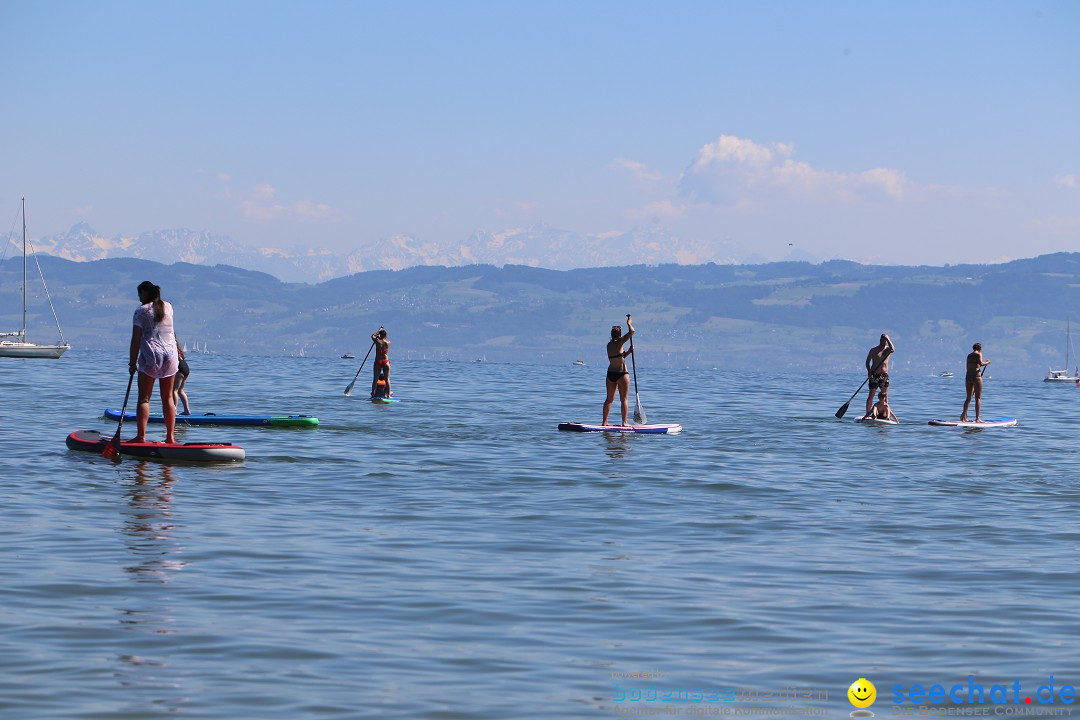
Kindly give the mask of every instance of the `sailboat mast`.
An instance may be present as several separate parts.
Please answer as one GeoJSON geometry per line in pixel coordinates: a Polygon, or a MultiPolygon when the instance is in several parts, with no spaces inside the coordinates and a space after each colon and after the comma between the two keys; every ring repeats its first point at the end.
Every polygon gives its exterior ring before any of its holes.
{"type": "Polygon", "coordinates": [[[26,322],[26,290],[27,286],[26,275],[26,229],[25,206],[25,198],[22,198],[22,215],[23,225],[22,232],[23,236],[22,253],[22,324],[20,336],[20,340],[25,340],[26,322]]]}

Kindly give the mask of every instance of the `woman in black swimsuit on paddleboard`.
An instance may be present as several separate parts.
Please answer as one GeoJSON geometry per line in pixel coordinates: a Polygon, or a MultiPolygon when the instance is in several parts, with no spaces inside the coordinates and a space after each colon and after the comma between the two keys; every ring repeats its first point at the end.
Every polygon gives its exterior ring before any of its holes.
{"type": "Polygon", "coordinates": [[[627,323],[628,333],[623,336],[621,325],[614,325],[611,329],[611,339],[607,344],[607,352],[609,363],[606,378],[606,389],[607,393],[603,408],[603,425],[608,425],[609,412],[613,403],[616,390],[620,393],[622,426],[627,426],[628,404],[628,397],[630,382],[629,374],[625,364],[625,358],[633,352],[632,348],[623,351],[623,345],[630,340],[635,331],[628,315],[627,323]]]}

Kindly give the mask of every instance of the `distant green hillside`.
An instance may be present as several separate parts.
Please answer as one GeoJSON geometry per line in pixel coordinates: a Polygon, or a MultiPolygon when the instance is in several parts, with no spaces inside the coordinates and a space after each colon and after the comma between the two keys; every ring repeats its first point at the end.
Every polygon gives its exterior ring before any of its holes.
{"type": "MultiPolygon", "coordinates": [[[[417,267],[401,271],[366,272],[313,285],[284,283],[269,275],[226,266],[168,265],[128,258],[78,263],[47,256],[39,258],[67,339],[77,348],[126,348],[136,284],[146,278],[158,283],[177,310],[178,335],[188,343],[196,339],[221,353],[337,355],[349,350],[361,358],[370,345],[369,334],[381,324],[389,329],[396,357],[523,362],[603,364],[608,329],[632,311],[638,328],[638,362],[664,367],[775,368],[779,370],[858,369],[867,349],[885,329],[898,344],[897,370],[923,374],[946,369],[957,371],[972,342],[981,340],[998,376],[1035,377],[1064,364],[1066,318],[1073,318],[1080,337],[1080,253],[1061,253],[1003,264],[936,267],[865,266],[850,262],[776,263],[752,266],[639,266],[557,271],[518,266],[417,267]]],[[[0,262],[0,329],[16,329],[20,323],[21,260],[0,262]]],[[[52,340],[56,334],[35,273],[31,280],[31,339],[52,340]]]]}

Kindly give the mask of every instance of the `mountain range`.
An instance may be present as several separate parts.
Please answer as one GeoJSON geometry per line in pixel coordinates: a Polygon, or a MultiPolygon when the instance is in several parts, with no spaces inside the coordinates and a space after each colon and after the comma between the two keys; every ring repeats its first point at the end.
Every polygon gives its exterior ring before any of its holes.
{"type": "MultiPolygon", "coordinates": [[[[376,328],[386,326],[394,343],[394,357],[414,359],[569,364],[576,360],[602,366],[609,327],[633,312],[638,329],[637,362],[652,368],[704,367],[790,371],[842,370],[859,373],[867,350],[884,330],[898,346],[893,371],[926,374],[947,370],[959,373],[973,342],[982,342],[996,377],[1038,378],[1065,363],[1067,321],[1080,318],[1080,253],[1058,253],[995,265],[917,266],[872,266],[845,261],[768,263],[755,265],[644,265],[555,270],[518,265],[427,266],[360,272],[312,284],[285,282],[269,274],[230,266],[118,258],[78,262],[47,255],[37,256],[72,355],[82,348],[126,350],[139,281],[152,279],[176,308],[178,337],[216,352],[233,354],[335,356],[350,351],[362,357],[376,328]]],[[[21,324],[21,257],[0,261],[0,330],[14,330],[21,324]]],[[[28,283],[28,335],[36,342],[51,342],[57,334],[40,281],[34,270],[28,283]]]]}
{"type": "MultiPolygon", "coordinates": [[[[226,264],[267,273],[286,281],[314,283],[363,271],[398,270],[416,266],[451,266],[475,264],[540,266],[556,269],[625,265],[627,257],[648,264],[699,264],[709,262],[724,264],[750,264],[766,262],[762,256],[732,243],[679,238],[656,226],[622,233],[581,234],[540,224],[497,232],[477,231],[459,243],[424,242],[403,234],[344,253],[307,248],[255,248],[206,231],[160,230],[132,236],[120,235],[110,238],[98,234],[86,222],[73,226],[66,234],[32,239],[35,251],[78,262],[127,257],[169,263],[178,261],[206,265],[226,264]]],[[[8,255],[21,253],[21,234],[9,234],[6,239],[8,255]]],[[[812,256],[794,253],[788,259],[814,261],[812,256]]]]}

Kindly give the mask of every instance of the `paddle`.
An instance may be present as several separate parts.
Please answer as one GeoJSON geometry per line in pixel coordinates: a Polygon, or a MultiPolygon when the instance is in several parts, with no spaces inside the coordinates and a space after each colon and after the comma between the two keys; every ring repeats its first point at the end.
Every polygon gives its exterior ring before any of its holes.
{"type": "MultiPolygon", "coordinates": [[[[635,397],[636,401],[634,415],[634,422],[638,425],[644,425],[647,421],[645,412],[642,406],[638,392],[638,386],[636,374],[636,362],[633,350],[633,341],[631,335],[630,340],[630,346],[635,392],[635,397]]],[[[629,325],[631,315],[627,313],[626,317],[629,325]]]]}
{"type": "Polygon", "coordinates": [[[891,352],[890,350],[886,350],[882,358],[871,370],[871,372],[847,402],[843,404],[835,414],[836,419],[843,418],[847,411],[851,402],[859,393],[869,380],[871,375],[880,367],[891,352]]]}
{"type": "Polygon", "coordinates": [[[129,380],[116,432],[111,441],[106,444],[101,453],[102,456],[115,462],[120,462],[121,458],[119,454],[121,430],[129,399],[135,373],[133,372],[129,375],[129,380]]]}
{"type": "Polygon", "coordinates": [[[375,341],[373,340],[371,345],[352,382],[349,383],[344,392],[344,396],[350,396],[352,389],[370,354],[375,345],[375,341]]]}

